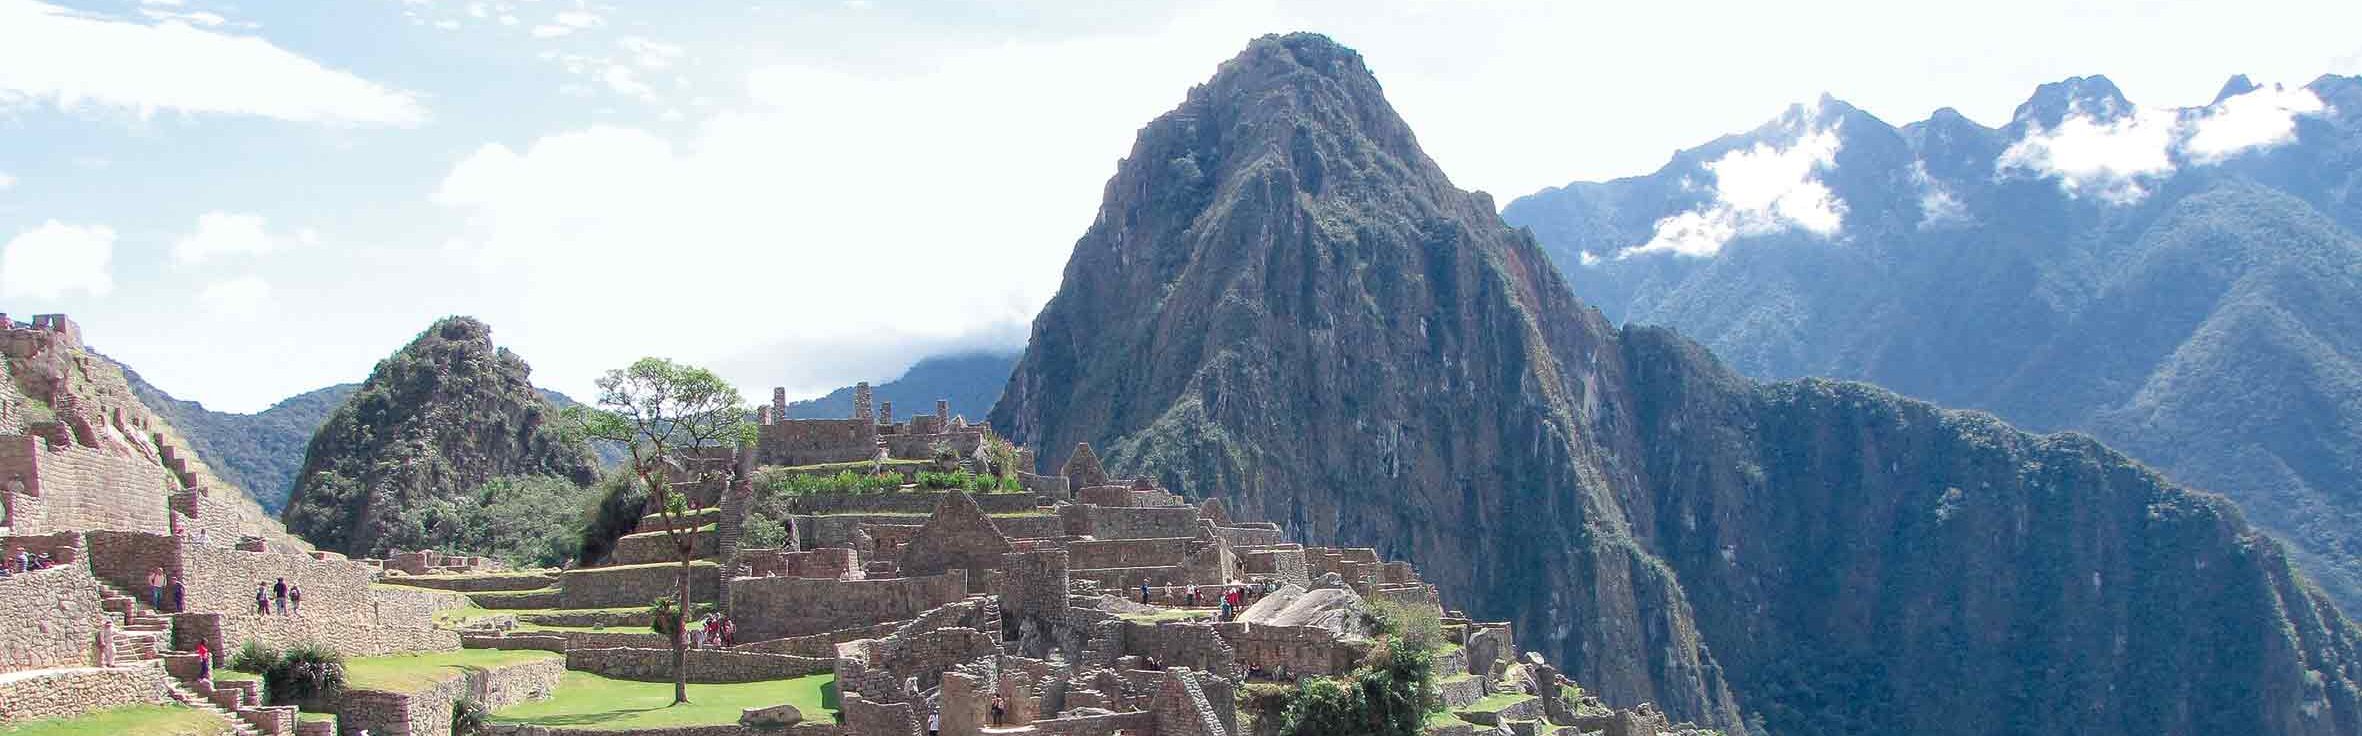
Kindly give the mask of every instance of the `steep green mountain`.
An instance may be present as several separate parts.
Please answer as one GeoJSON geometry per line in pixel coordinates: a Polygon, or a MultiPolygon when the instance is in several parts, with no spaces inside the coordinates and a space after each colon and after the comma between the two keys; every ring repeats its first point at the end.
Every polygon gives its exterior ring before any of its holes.
{"type": "Polygon", "coordinates": [[[127,368],[123,371],[139,400],[178,427],[197,452],[212,462],[225,479],[248,491],[265,510],[275,514],[283,510],[309,440],[331,412],[347,398],[358,385],[340,384],[299,394],[279,402],[259,413],[245,414],[210,411],[199,402],[176,399],[127,368]]]}
{"type": "Polygon", "coordinates": [[[1680,153],[1653,175],[1552,189],[1512,202],[1503,217],[1535,232],[1580,295],[1619,321],[1668,325],[1699,339],[1746,374],[1764,378],[1816,375],[1867,380],[1944,404],[1989,410],[2023,427],[2083,430],[2190,485],[2224,493],[2261,527],[2290,543],[2293,556],[2349,611],[2362,602],[2362,283],[2362,78],[2324,77],[2299,89],[2262,88],[2237,77],[2207,106],[2170,111],[2138,109],[2103,77],[2044,84],[2001,129],[1985,127],[1949,111],[1898,129],[1832,98],[1794,109],[1769,125],[1680,153]]]}
{"type": "MultiPolygon", "coordinates": [[[[893,403],[898,418],[932,412],[937,399],[949,400],[952,411],[980,419],[998,399],[1018,356],[1013,353],[981,352],[927,357],[915,363],[898,378],[873,386],[873,401],[893,403]]],[[[842,418],[852,415],[853,387],[847,385],[819,398],[790,402],[787,415],[791,418],[842,418]]]]}
{"type": "Polygon", "coordinates": [[[1658,328],[1618,328],[1579,302],[1532,237],[1504,225],[1485,196],[1456,190],[1390,107],[1359,55],[1320,36],[1260,38],[1145,130],[1118,169],[990,420],[1056,468],[1079,441],[1090,441],[1116,475],[1152,474],[1187,492],[1217,495],[1312,542],[1368,545],[1407,560],[1477,617],[1515,620],[1523,648],[1546,652],[1613,704],[1653,701],[1677,719],[1770,733],[2362,733],[2362,633],[2291,569],[2279,549],[2218,498],[2181,489],[2083,436],[2028,436],[1983,415],[1942,410],[1863,385],[1816,381],[1761,385],[1730,372],[1702,347],[1658,328]]]}
{"type": "Polygon", "coordinates": [[[554,424],[557,408],[529,383],[529,367],[514,354],[491,343],[489,326],[469,317],[443,318],[387,359],[328,417],[310,443],[283,517],[289,529],[323,548],[358,555],[381,555],[393,549],[449,548],[469,536],[460,507],[481,507],[493,501],[474,494],[495,478],[553,476],[583,487],[597,479],[595,460],[581,442],[563,437],[554,424]]]}
{"type": "MultiPolygon", "coordinates": [[[[258,413],[244,414],[208,410],[201,402],[177,399],[127,368],[123,369],[140,400],[183,430],[191,445],[206,458],[214,458],[225,479],[248,491],[264,509],[275,515],[283,512],[309,442],[331,413],[361,386],[355,383],[338,384],[291,396],[258,413]]],[[[560,392],[542,387],[538,392],[559,409],[579,403],[560,392]]],[[[604,447],[593,446],[603,466],[615,464],[620,454],[604,447]]],[[[1000,378],[995,378],[993,391],[997,394],[1000,378]]]]}

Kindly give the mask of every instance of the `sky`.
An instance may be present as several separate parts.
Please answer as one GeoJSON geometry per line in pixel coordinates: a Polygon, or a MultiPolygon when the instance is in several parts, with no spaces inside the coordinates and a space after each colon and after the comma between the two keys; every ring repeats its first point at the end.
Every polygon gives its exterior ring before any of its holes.
{"type": "Polygon", "coordinates": [[[535,382],[583,397],[601,372],[651,354],[714,367],[756,400],[778,385],[801,397],[859,380],[884,381],[930,353],[1019,348],[1136,131],[1259,34],[1317,30],[1361,51],[1426,148],[1458,185],[1509,200],[1548,186],[1649,173],[1676,151],[1772,120],[1791,104],[1830,93],[1897,125],[1948,106],[1995,126],[2041,82],[2105,73],[2141,106],[2203,105],[2232,73],[2297,86],[2323,73],[2362,74],[2362,2],[2272,0],[2237,2],[1452,2],[1444,0],[1216,0],[1201,3],[1053,2],[434,0],[0,0],[0,312],[71,314],[93,344],[173,395],[225,411],[254,412],[301,391],[365,378],[373,364],[444,314],[474,314],[535,367],[535,382]]]}

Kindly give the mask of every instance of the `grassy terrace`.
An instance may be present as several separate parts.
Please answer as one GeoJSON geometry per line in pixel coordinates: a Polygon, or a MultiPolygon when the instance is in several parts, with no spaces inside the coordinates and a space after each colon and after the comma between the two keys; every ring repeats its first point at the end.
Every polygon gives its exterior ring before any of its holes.
{"type": "Polygon", "coordinates": [[[1488,696],[1460,710],[1461,712],[1480,713],[1497,713],[1513,705],[1530,700],[1536,700],[1535,696],[1518,693],[1498,693],[1488,696]]]}
{"type": "Polygon", "coordinates": [[[532,616],[568,613],[598,613],[631,614],[646,611],[645,606],[587,609],[486,609],[471,603],[463,607],[438,611],[434,619],[440,625],[452,628],[464,628],[478,620],[513,615],[518,621],[517,630],[584,631],[646,631],[646,626],[594,627],[564,626],[548,626],[528,623],[524,620],[532,616]]]}
{"type": "Polygon", "coordinates": [[[211,736],[232,733],[232,724],[215,714],[178,704],[128,706],[95,712],[72,718],[32,721],[0,728],[0,733],[9,736],[211,736]]]}
{"type": "Polygon", "coordinates": [[[733,684],[693,684],[688,686],[689,704],[670,707],[674,685],[610,679],[583,672],[568,671],[550,700],[529,702],[505,708],[490,715],[491,722],[598,730],[618,730],[735,724],[745,708],[791,703],[802,711],[807,721],[828,722],[836,711],[832,675],[822,674],[782,681],[733,684]]]}
{"type": "MultiPolygon", "coordinates": [[[[670,533],[664,530],[663,522],[659,521],[652,524],[644,523],[640,526],[646,529],[625,536],[627,537],[641,537],[660,536],[670,533]]],[[[709,533],[718,530],[718,522],[710,522],[689,530],[690,533],[709,533]]]]}
{"type": "Polygon", "coordinates": [[[451,678],[462,676],[465,672],[532,661],[564,658],[561,654],[530,650],[464,650],[357,658],[345,661],[347,688],[397,692],[414,692],[451,678]]]}
{"type": "MultiPolygon", "coordinates": [[[[780,471],[811,474],[832,474],[843,471],[850,470],[857,472],[865,472],[878,464],[873,461],[855,461],[794,466],[771,466],[765,469],[775,469],[780,471]]],[[[884,468],[928,466],[932,461],[913,459],[889,459],[883,462],[884,468]]]]}

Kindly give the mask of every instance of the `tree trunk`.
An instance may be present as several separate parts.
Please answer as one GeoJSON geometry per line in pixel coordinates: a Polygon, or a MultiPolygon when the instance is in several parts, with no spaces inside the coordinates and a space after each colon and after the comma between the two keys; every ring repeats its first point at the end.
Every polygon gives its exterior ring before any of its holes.
{"type": "Polygon", "coordinates": [[[673,650],[672,665],[675,682],[675,705],[689,702],[686,693],[686,672],[685,665],[687,628],[690,624],[689,615],[693,606],[690,597],[690,553],[685,544],[681,546],[681,563],[677,575],[677,597],[680,624],[675,627],[672,644],[673,650]]]}

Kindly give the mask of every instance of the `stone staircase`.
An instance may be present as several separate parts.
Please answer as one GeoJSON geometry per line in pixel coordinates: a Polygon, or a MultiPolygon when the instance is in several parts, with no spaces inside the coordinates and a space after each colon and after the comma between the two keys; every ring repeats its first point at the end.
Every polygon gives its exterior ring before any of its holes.
{"type": "Polygon", "coordinates": [[[116,634],[117,663],[158,661],[169,675],[168,694],[175,701],[222,716],[240,736],[286,736],[294,732],[297,709],[291,706],[263,707],[259,681],[226,681],[209,685],[195,679],[200,667],[196,653],[172,651],[172,616],[150,609],[142,599],[104,581],[94,581],[104,611],[123,617],[116,634]]]}

